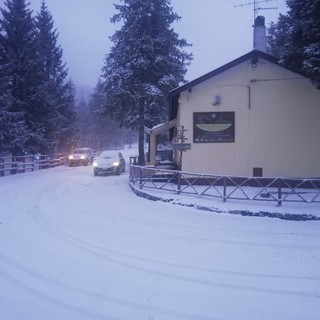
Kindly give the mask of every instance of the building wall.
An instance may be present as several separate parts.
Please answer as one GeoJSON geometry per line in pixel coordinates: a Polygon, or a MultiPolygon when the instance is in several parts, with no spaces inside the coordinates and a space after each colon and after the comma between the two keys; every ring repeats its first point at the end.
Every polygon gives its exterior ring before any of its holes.
{"type": "Polygon", "coordinates": [[[252,67],[250,60],[193,87],[192,90],[182,92],[180,97],[178,115],[178,126],[185,125],[187,142],[192,143],[192,150],[183,153],[182,170],[191,172],[252,176],[254,168],[262,168],[264,176],[309,177],[320,177],[320,90],[315,89],[309,80],[274,64],[260,58],[256,67],[252,67]],[[235,142],[227,143],[193,143],[193,112],[224,112],[232,110],[235,114],[235,142]],[[221,103],[214,105],[215,96],[221,96],[221,103]]]}

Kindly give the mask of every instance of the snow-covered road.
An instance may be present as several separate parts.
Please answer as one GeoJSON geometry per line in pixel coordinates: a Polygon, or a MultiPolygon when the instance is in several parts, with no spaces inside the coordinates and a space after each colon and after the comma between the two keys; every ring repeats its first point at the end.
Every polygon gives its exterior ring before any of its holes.
{"type": "Polygon", "coordinates": [[[57,320],[108,319],[135,320],[215,319],[224,320],[319,319],[320,293],[320,225],[318,221],[299,222],[265,218],[254,218],[222,214],[216,214],[160,202],[148,201],[133,194],[128,184],[128,175],[93,177],[92,166],[84,167],[62,167],[0,178],[0,315],[3,320],[57,320]]]}

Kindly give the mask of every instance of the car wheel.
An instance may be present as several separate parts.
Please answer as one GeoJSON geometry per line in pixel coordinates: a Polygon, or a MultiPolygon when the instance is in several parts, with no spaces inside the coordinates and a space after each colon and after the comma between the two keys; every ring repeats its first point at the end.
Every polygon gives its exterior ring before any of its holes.
{"type": "Polygon", "coordinates": [[[94,170],[94,175],[97,176],[98,174],[98,170],[94,170]]]}

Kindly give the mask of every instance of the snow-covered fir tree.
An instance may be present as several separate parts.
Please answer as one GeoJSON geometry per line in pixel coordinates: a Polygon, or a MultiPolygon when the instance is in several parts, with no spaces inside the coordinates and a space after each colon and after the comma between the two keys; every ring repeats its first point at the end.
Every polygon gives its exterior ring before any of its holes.
{"type": "Polygon", "coordinates": [[[62,55],[62,50],[57,44],[57,34],[53,27],[53,19],[43,0],[39,14],[34,18],[28,4],[25,0],[6,0],[1,10],[0,27],[0,67],[2,71],[0,77],[0,122],[5,122],[5,127],[1,126],[0,133],[0,149],[11,152],[15,154],[58,151],[66,145],[72,132],[72,122],[74,118],[74,90],[71,83],[66,81],[67,73],[65,66],[61,61],[62,55]]]}
{"type": "Polygon", "coordinates": [[[37,42],[38,48],[38,63],[41,68],[42,80],[39,89],[39,94],[41,102],[46,110],[46,116],[43,120],[45,124],[45,134],[47,146],[47,150],[51,151],[67,151],[71,147],[74,130],[73,124],[75,117],[75,113],[74,109],[75,103],[75,91],[72,84],[68,79],[68,72],[66,68],[66,64],[62,62],[63,54],[63,50],[58,44],[58,34],[56,29],[54,29],[54,23],[53,18],[44,1],[42,1],[41,8],[35,18],[35,22],[38,32],[37,42]]]}
{"type": "Polygon", "coordinates": [[[8,0],[4,3],[7,9],[1,8],[1,12],[2,16],[0,20],[1,35],[0,39],[1,61],[1,79],[3,92],[1,92],[2,100],[1,106],[2,112],[14,112],[17,116],[11,117],[10,122],[8,124],[10,135],[4,135],[5,140],[1,147],[9,146],[9,151],[16,153],[21,153],[27,151],[32,146],[37,146],[42,144],[43,140],[43,126],[38,122],[39,112],[34,107],[38,85],[38,69],[37,65],[36,37],[37,35],[32,13],[28,8],[25,0],[8,0]],[[2,83],[7,80],[7,84],[2,83]]]}
{"type": "MultiPolygon", "coordinates": [[[[0,156],[5,153],[13,149],[21,150],[25,142],[24,140],[26,128],[23,119],[23,112],[15,111],[11,92],[11,88],[10,83],[12,78],[10,74],[10,61],[8,61],[8,57],[5,53],[5,43],[0,39],[0,156]]],[[[0,36],[1,38],[1,28],[0,30],[0,36]]]]}
{"type": "Polygon", "coordinates": [[[178,34],[172,29],[172,24],[181,18],[173,10],[170,0],[121,0],[123,4],[115,6],[118,11],[110,20],[115,23],[122,23],[121,27],[111,38],[113,46],[106,57],[103,72],[105,96],[105,112],[112,116],[120,125],[139,130],[139,163],[143,165],[145,160],[144,149],[144,126],[150,127],[168,119],[168,92],[183,82],[187,68],[193,56],[184,49],[189,46],[185,39],[180,39],[178,34]]]}
{"type": "Polygon", "coordinates": [[[269,29],[269,42],[271,50],[270,53],[279,57],[282,64],[293,70],[304,74],[309,77],[315,82],[316,86],[320,88],[320,5],[320,1],[310,0],[287,0],[288,12],[287,16],[280,16],[278,22],[269,29]]]}
{"type": "Polygon", "coordinates": [[[267,42],[267,52],[275,57],[281,57],[284,55],[285,51],[285,44],[289,29],[290,29],[290,18],[286,15],[280,14],[277,22],[271,22],[269,29],[268,27],[267,42]]]}

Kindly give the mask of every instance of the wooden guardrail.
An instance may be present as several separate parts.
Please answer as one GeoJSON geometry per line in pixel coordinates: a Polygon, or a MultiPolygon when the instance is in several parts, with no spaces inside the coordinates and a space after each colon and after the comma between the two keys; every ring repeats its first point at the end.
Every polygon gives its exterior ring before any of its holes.
{"type": "Polygon", "coordinates": [[[8,156],[0,157],[0,177],[8,175],[21,173],[26,172],[30,172],[44,169],[51,168],[64,165],[67,163],[67,155],[60,153],[62,154],[46,155],[36,155],[14,156],[8,156]]]}

